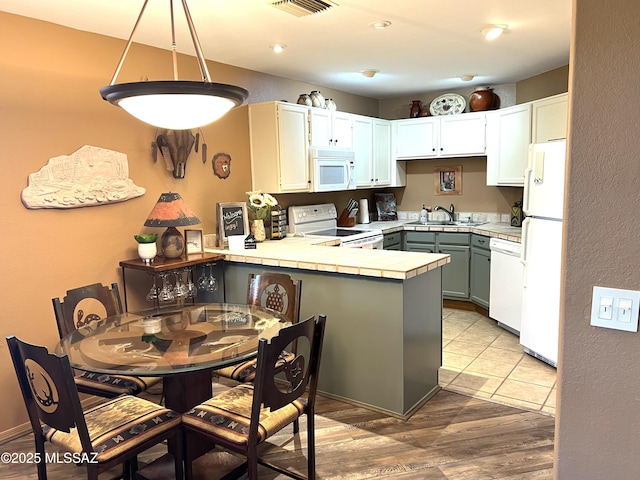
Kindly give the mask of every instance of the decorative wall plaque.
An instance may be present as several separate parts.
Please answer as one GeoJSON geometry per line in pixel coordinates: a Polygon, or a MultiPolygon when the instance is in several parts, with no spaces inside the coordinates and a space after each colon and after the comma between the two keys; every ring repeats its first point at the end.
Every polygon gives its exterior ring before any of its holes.
{"type": "Polygon", "coordinates": [[[70,155],[63,155],[51,158],[45,166],[35,173],[31,173],[28,178],[28,186],[22,191],[21,198],[25,207],[30,209],[53,208],[75,208],[119,202],[142,196],[146,189],[136,186],[129,177],[127,154],[92,146],[86,145],[70,155]]]}

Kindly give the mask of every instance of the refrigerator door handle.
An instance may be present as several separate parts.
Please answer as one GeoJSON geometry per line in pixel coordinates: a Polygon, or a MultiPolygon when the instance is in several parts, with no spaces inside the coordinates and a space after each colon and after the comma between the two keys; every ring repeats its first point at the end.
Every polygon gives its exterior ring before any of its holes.
{"type": "Polygon", "coordinates": [[[528,238],[531,219],[528,217],[526,217],[523,222],[522,227],[522,245],[520,255],[520,261],[524,267],[523,274],[523,288],[526,288],[527,271],[528,261],[528,246],[529,242],[528,238]]]}
{"type": "Polygon", "coordinates": [[[531,182],[531,178],[533,174],[533,169],[534,147],[532,144],[530,148],[528,163],[524,173],[524,181],[523,204],[523,213],[525,216],[530,214],[530,192],[532,184],[531,182]]]}

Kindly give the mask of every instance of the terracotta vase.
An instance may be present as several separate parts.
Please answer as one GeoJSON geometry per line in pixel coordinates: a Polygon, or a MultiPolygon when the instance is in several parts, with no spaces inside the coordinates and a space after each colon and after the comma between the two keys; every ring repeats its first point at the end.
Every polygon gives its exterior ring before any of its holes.
{"type": "Polygon", "coordinates": [[[430,106],[422,106],[419,113],[419,117],[427,117],[431,115],[431,113],[429,107],[430,106]]]}
{"type": "Polygon", "coordinates": [[[415,118],[419,117],[422,108],[420,100],[413,100],[411,105],[410,112],[410,118],[415,118]]]}
{"type": "Polygon", "coordinates": [[[251,220],[250,225],[250,229],[251,233],[254,237],[257,242],[263,242],[266,238],[266,234],[265,227],[263,219],[258,219],[254,220],[251,220]]]}
{"type": "Polygon", "coordinates": [[[469,106],[471,111],[474,112],[484,111],[492,109],[494,107],[496,96],[492,89],[488,87],[478,87],[474,91],[469,98],[469,106]]]}

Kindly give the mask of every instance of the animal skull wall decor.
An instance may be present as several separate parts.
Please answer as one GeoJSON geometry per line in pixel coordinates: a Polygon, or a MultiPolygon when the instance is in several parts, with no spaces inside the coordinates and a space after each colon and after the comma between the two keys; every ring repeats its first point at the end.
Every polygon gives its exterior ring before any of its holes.
{"type": "MultiPolygon", "coordinates": [[[[187,160],[193,149],[198,152],[199,147],[200,133],[194,135],[191,130],[173,130],[161,129],[152,145],[152,158],[155,163],[157,160],[157,152],[159,150],[165,162],[166,169],[172,172],[174,178],[184,178],[186,171],[186,166],[187,160]]],[[[203,162],[206,161],[206,144],[202,144],[203,153],[203,162]]]]}

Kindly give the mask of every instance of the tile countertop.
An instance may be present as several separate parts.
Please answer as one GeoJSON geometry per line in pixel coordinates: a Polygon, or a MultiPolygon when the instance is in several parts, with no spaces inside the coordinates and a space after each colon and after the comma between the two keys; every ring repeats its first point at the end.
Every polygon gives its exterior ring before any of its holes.
{"type": "MultiPolygon", "coordinates": [[[[206,252],[219,253],[225,255],[225,261],[310,270],[341,273],[373,277],[396,279],[408,279],[444,265],[450,262],[450,255],[386,250],[377,250],[353,248],[334,248],[339,240],[314,237],[300,237],[288,236],[281,240],[269,240],[258,244],[256,249],[244,250],[234,250],[205,248],[206,252]]],[[[494,223],[471,227],[462,227],[405,225],[411,221],[375,222],[368,224],[358,224],[354,229],[365,230],[379,229],[386,233],[405,230],[463,232],[468,232],[520,242],[520,229],[503,223],[494,223]]]]}
{"type": "Polygon", "coordinates": [[[353,228],[359,230],[380,230],[384,233],[393,233],[397,231],[428,231],[474,233],[490,237],[497,237],[502,239],[521,243],[521,227],[513,227],[507,223],[486,223],[481,225],[471,226],[466,226],[418,225],[410,225],[416,220],[399,220],[397,221],[378,221],[367,224],[357,224],[353,228]]]}

